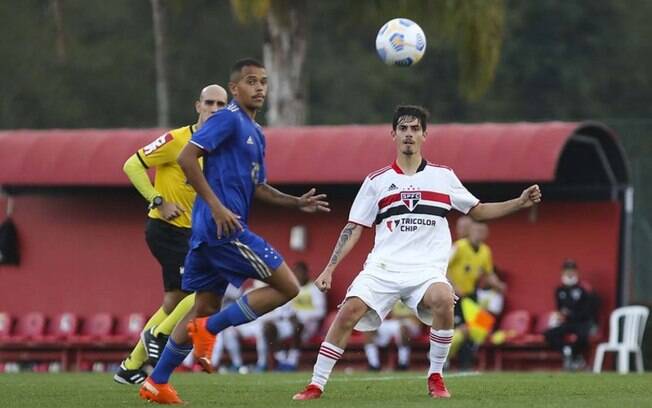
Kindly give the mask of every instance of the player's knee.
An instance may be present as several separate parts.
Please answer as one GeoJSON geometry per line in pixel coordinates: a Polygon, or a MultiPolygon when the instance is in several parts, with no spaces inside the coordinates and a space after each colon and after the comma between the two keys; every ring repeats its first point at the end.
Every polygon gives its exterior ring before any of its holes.
{"type": "Polygon", "coordinates": [[[287,298],[288,301],[294,298],[299,294],[300,288],[298,284],[299,283],[293,282],[286,286],[288,287],[284,290],[284,294],[288,297],[287,298]]]}
{"type": "Polygon", "coordinates": [[[449,314],[453,312],[454,305],[454,301],[452,296],[440,296],[432,299],[429,306],[433,314],[440,315],[449,314]]]}

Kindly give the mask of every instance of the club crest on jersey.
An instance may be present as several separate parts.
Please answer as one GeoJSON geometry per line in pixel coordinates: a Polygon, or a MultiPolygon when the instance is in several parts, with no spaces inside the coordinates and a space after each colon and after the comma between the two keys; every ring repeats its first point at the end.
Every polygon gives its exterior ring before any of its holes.
{"type": "Polygon", "coordinates": [[[421,192],[401,192],[401,199],[402,201],[410,211],[413,211],[421,199],[421,192]]]}
{"type": "Polygon", "coordinates": [[[390,232],[394,232],[392,231],[399,225],[401,221],[400,219],[395,219],[397,220],[390,220],[386,222],[386,225],[390,232]]]}

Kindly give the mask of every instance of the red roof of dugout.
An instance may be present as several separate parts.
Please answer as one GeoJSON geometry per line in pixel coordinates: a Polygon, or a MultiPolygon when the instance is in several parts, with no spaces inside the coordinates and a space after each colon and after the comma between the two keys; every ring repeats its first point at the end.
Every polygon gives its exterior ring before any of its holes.
{"type": "MultiPolygon", "coordinates": [[[[429,126],[423,154],[428,161],[452,167],[463,182],[470,183],[495,182],[554,182],[564,149],[573,139],[603,146],[608,161],[614,159],[619,163],[613,165],[618,179],[628,179],[625,161],[621,148],[612,132],[604,126],[596,123],[547,122],[543,123],[521,123],[449,124],[429,126]]],[[[123,163],[131,154],[163,133],[162,129],[117,129],[107,130],[84,129],[80,130],[12,130],[0,132],[0,185],[13,186],[128,186],[129,182],[122,170],[123,163]]],[[[393,160],[396,151],[390,136],[391,125],[347,125],[266,129],[268,180],[274,184],[358,184],[371,171],[384,167],[393,160]]]]}

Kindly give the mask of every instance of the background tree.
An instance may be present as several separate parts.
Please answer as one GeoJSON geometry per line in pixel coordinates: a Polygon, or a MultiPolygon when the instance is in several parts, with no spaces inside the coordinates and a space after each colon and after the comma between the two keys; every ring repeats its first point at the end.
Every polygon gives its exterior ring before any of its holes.
{"type": "Polygon", "coordinates": [[[152,11],[153,33],[155,48],[156,93],[157,105],[157,125],[162,128],[169,128],[169,90],[167,70],[167,48],[165,36],[165,12],[161,0],[150,0],[152,11]]]}

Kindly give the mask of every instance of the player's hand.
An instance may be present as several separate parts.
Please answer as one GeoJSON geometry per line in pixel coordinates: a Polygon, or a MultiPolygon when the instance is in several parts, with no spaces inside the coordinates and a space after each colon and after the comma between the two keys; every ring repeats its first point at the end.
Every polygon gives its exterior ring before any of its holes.
{"type": "Polygon", "coordinates": [[[316,279],[314,282],[316,286],[319,290],[323,292],[327,292],[331,288],[332,280],[332,271],[328,270],[324,270],[316,279]]]}
{"type": "Polygon", "coordinates": [[[165,221],[170,221],[178,217],[185,212],[185,209],[175,203],[166,201],[158,207],[159,212],[165,221]]]}
{"type": "Polygon", "coordinates": [[[541,202],[542,195],[540,189],[538,185],[532,185],[524,190],[519,198],[520,203],[522,208],[526,208],[530,207],[535,204],[541,202]]]}
{"type": "Polygon", "coordinates": [[[299,199],[298,207],[301,210],[308,213],[323,212],[330,212],[329,203],[324,199],[327,197],[326,194],[316,194],[316,189],[312,188],[306,193],[302,195],[299,199]]]}
{"type": "Polygon", "coordinates": [[[243,229],[243,228],[239,221],[240,216],[235,214],[227,208],[222,205],[217,208],[212,210],[212,214],[216,224],[217,230],[217,238],[220,239],[223,237],[229,236],[234,233],[243,229]]]}

